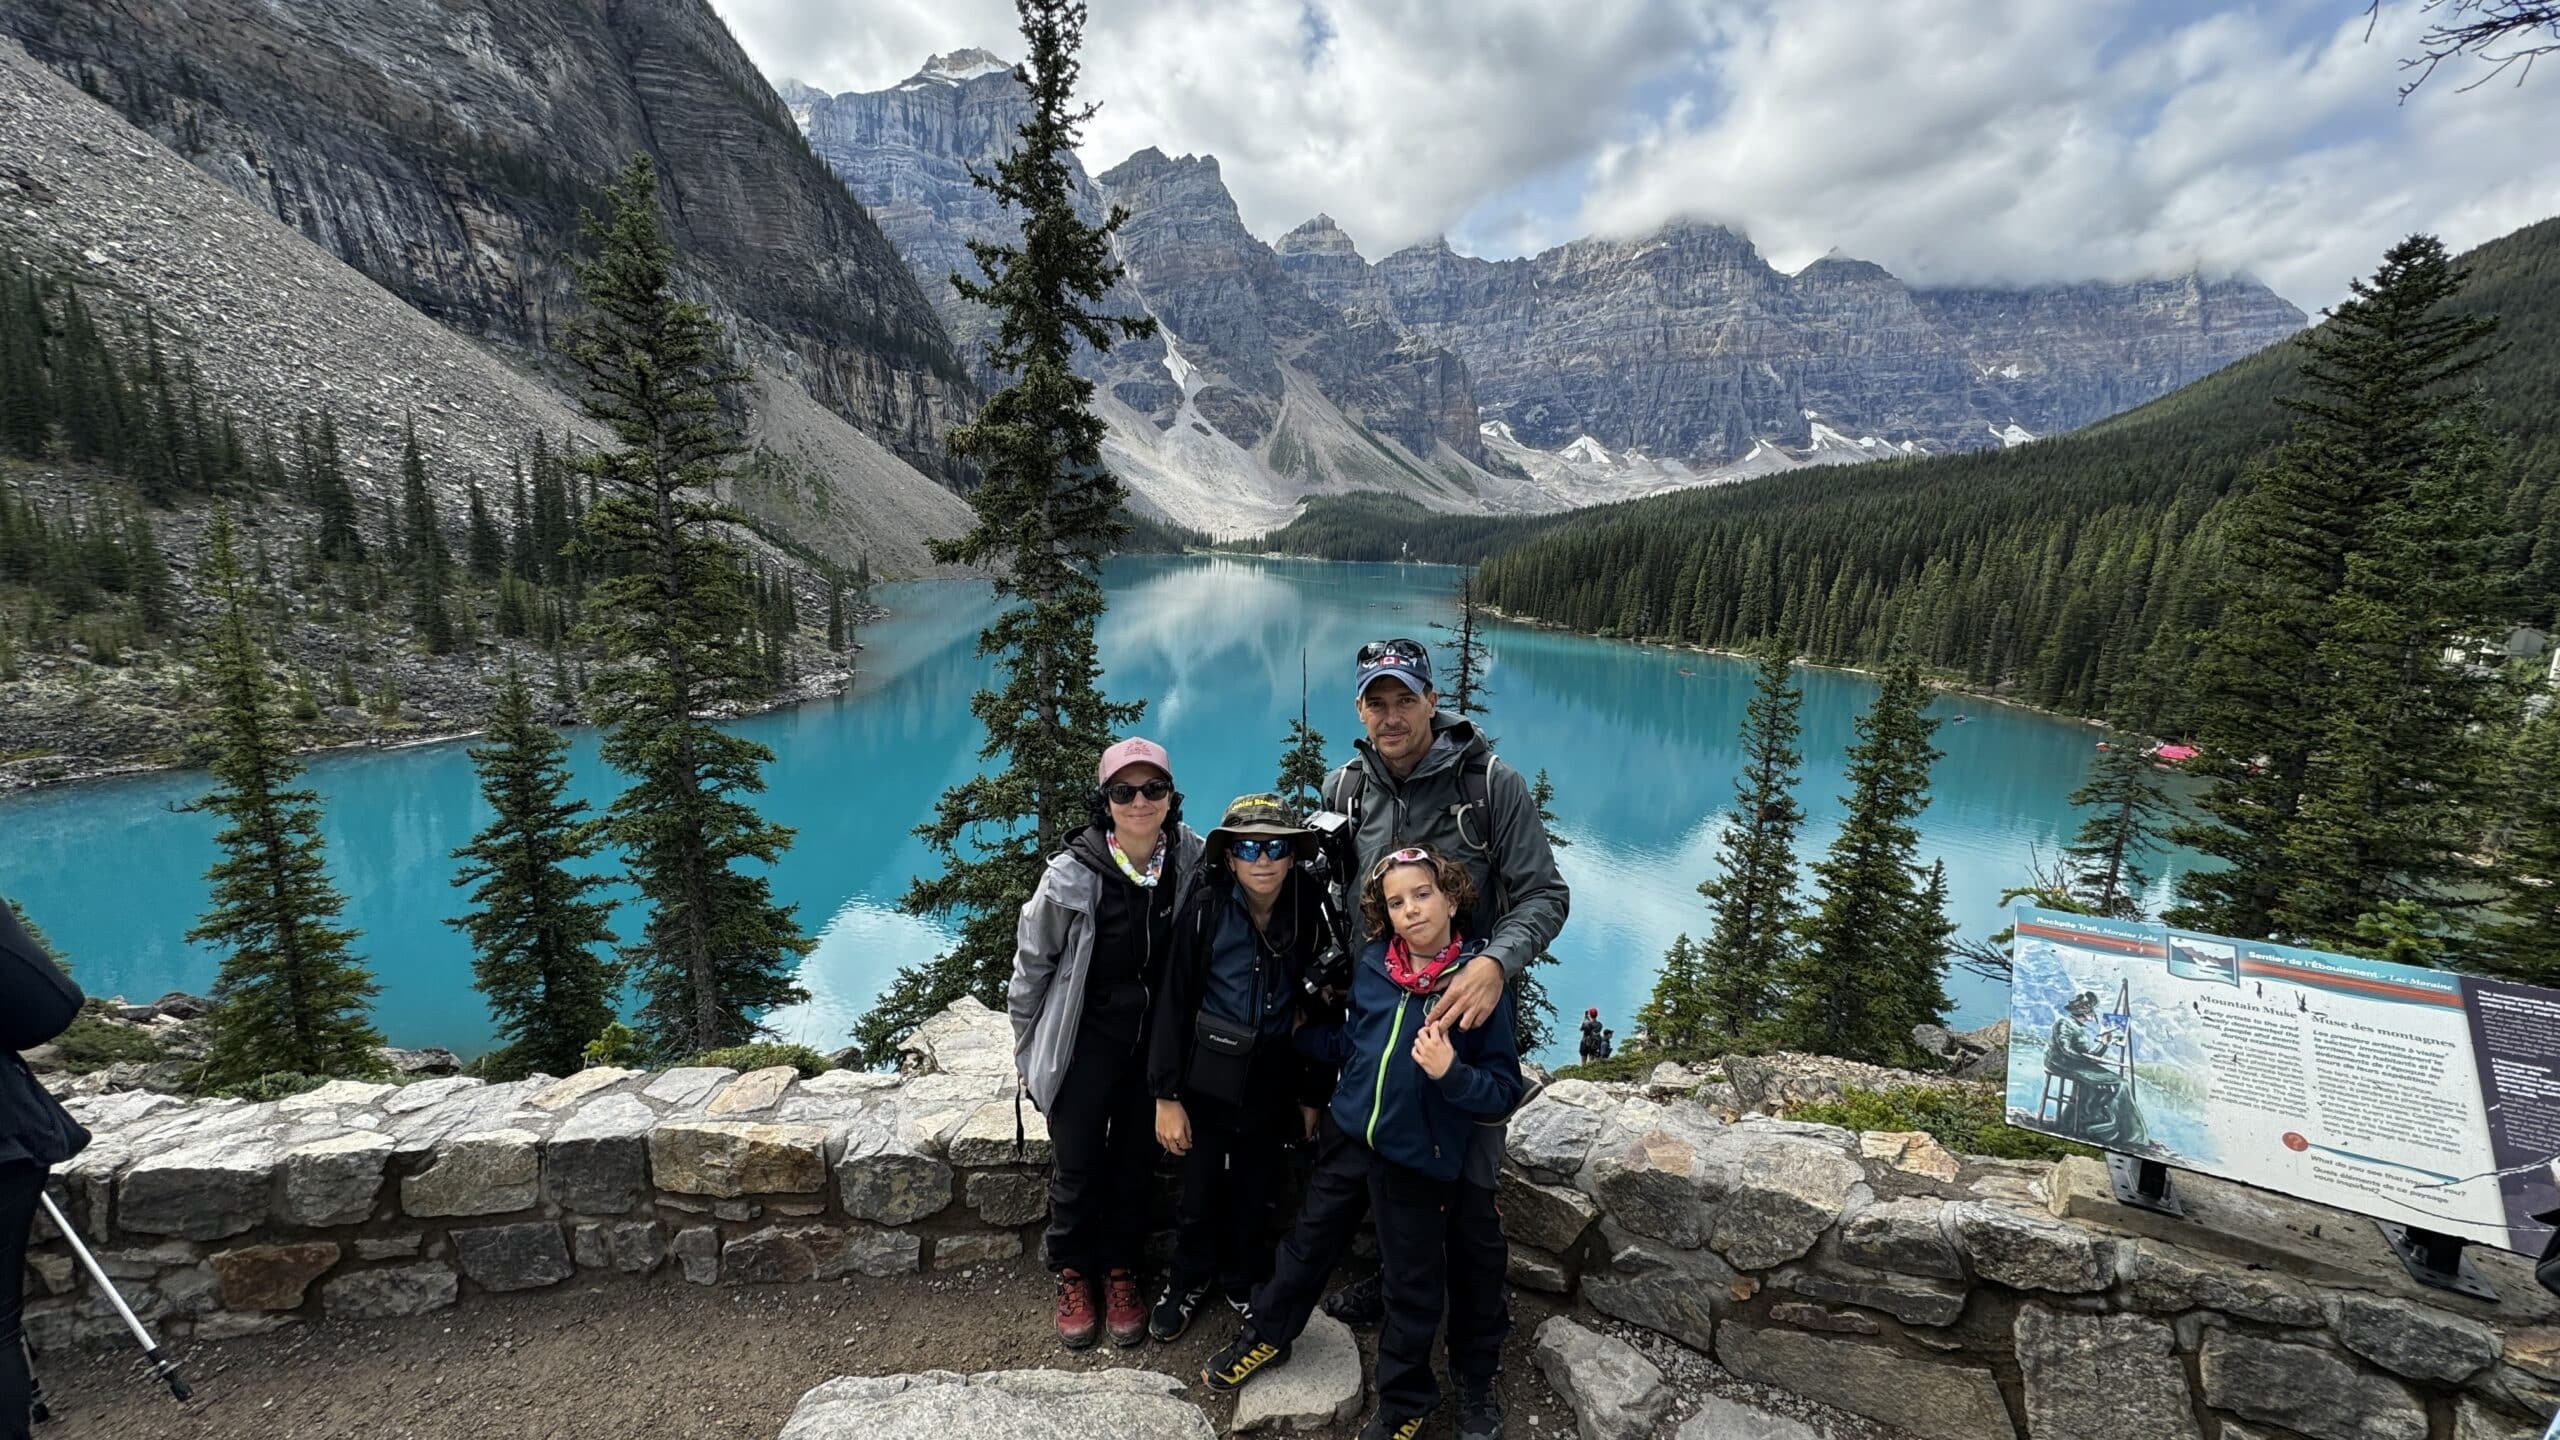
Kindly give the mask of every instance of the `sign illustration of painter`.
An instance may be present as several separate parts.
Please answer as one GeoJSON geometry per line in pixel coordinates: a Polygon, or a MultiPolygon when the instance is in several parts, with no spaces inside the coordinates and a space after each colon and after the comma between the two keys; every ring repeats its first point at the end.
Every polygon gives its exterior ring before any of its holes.
{"type": "Polygon", "coordinates": [[[2369,1215],[2438,1283],[2452,1283],[2463,1242],[2540,1255],[2553,1228],[2538,1217],[2560,1207],[2551,1162],[2560,1151],[2560,991],[2337,954],[2184,932],[2163,926],[2021,907],[2015,914],[2007,1116],[2011,1123],[2144,1161],[2217,1175],[2369,1215]]]}

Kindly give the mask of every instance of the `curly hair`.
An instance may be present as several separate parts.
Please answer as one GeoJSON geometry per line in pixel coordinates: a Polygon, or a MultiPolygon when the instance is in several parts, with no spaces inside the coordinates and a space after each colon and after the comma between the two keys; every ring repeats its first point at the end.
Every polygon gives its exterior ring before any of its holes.
{"type": "MultiPolygon", "coordinates": [[[[1468,913],[1474,905],[1477,897],[1472,877],[1464,865],[1428,846],[1418,846],[1427,859],[1403,861],[1405,865],[1430,865],[1438,888],[1451,899],[1454,914],[1468,913]]],[[[1387,915],[1383,884],[1387,872],[1398,866],[1391,855],[1372,866],[1362,885],[1360,896],[1360,908],[1368,939],[1380,939],[1392,933],[1392,925],[1387,915]]]]}

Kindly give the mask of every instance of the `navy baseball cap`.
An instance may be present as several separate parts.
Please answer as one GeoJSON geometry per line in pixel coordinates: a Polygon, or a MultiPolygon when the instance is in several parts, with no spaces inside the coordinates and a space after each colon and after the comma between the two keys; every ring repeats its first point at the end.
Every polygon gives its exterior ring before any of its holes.
{"type": "Polygon", "coordinates": [[[1372,682],[1383,676],[1394,676],[1418,695],[1430,694],[1433,688],[1429,651],[1420,642],[1407,638],[1394,638],[1369,642],[1361,646],[1355,658],[1355,698],[1366,691],[1372,682]]]}

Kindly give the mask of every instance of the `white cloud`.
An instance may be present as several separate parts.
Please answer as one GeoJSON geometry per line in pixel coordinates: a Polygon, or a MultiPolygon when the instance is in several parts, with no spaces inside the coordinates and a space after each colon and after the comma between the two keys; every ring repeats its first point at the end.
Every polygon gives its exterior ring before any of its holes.
{"type": "MultiPolygon", "coordinates": [[[[2256,274],[2308,309],[2332,301],[2400,235],[2430,229],[2463,248],[2560,210],[2560,152],[2529,137],[2560,133],[2560,76],[2458,91],[2465,75],[2443,74],[2403,107],[2395,94],[2415,6],[2393,4],[2371,44],[2356,0],[2280,0],[2175,18],[2154,0],[1724,0],[1228,0],[1214,6],[1116,0],[1095,7],[1084,53],[1083,93],[1104,103],[1084,150],[1097,171],[1144,147],[1217,155],[1248,226],[1268,237],[1323,209],[1371,255],[1452,231],[1490,254],[1533,250],[1587,233],[1640,233],[1680,215],[1732,223],[1787,267],[1839,248],[1924,283],[2121,277],[2200,266],[2256,274]]],[[[973,44],[1017,55],[1013,8],[1002,0],[869,0],[857,14],[831,0],[714,0],[763,67],[835,90],[883,88],[912,73],[926,55],[973,44]]]]}

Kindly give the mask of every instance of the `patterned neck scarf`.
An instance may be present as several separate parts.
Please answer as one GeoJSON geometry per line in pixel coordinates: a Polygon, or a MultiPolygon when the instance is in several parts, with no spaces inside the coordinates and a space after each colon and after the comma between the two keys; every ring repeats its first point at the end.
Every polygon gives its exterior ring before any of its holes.
{"type": "Polygon", "coordinates": [[[1390,979],[1404,990],[1419,995],[1432,993],[1460,953],[1463,941],[1453,930],[1449,944],[1433,958],[1417,968],[1414,964],[1405,941],[1400,935],[1389,939],[1386,962],[1390,979]]]}
{"type": "Polygon", "coordinates": [[[1154,888],[1161,878],[1169,846],[1169,833],[1161,832],[1143,871],[1133,864],[1122,850],[1116,833],[1108,838],[1107,847],[1111,856],[1125,877],[1142,888],[1154,888]]]}

